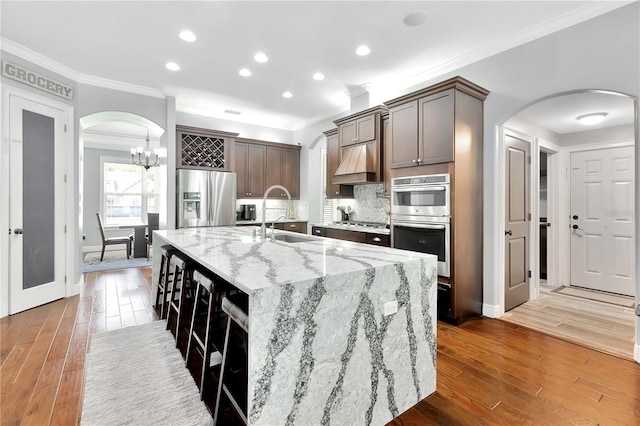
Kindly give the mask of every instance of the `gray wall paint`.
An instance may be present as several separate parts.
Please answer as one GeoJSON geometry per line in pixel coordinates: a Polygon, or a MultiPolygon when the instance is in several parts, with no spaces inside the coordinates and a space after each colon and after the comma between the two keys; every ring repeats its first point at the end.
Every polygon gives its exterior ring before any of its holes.
{"type": "Polygon", "coordinates": [[[634,141],[634,125],[627,125],[625,126],[619,126],[602,129],[598,129],[561,135],[560,136],[558,144],[562,146],[571,146],[596,143],[617,143],[634,141]]]}
{"type": "MultiPolygon", "coordinates": [[[[98,224],[96,216],[96,212],[101,212],[101,202],[100,198],[101,190],[101,183],[100,179],[101,171],[101,157],[117,159],[121,158],[126,161],[130,161],[130,155],[125,152],[113,150],[86,148],[84,151],[84,190],[83,213],[84,233],[86,237],[83,244],[84,247],[101,246],[101,238],[98,224]]],[[[125,236],[131,234],[132,230],[110,230],[106,233],[106,237],[125,236]]]]}

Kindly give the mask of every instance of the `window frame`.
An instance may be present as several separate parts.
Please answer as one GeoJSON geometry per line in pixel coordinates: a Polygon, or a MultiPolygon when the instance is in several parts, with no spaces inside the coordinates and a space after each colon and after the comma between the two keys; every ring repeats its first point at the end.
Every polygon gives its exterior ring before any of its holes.
{"type": "MultiPolygon", "coordinates": [[[[105,164],[112,163],[126,165],[132,165],[131,160],[125,157],[107,156],[100,156],[100,211],[103,218],[105,228],[113,228],[124,227],[134,224],[128,223],[108,223],[108,218],[106,214],[107,201],[106,198],[107,193],[105,190],[105,164]]],[[[141,211],[139,224],[146,223],[144,219],[147,215],[148,211],[148,197],[152,196],[156,198],[156,205],[159,200],[160,192],[147,192],[147,182],[144,175],[149,172],[143,168],[145,167],[136,166],[140,168],[141,186],[141,192],[127,195],[139,195],[141,211]]],[[[123,195],[120,193],[113,193],[109,192],[109,194],[114,194],[123,195]]],[[[156,175],[156,179],[160,176],[156,175]]]]}

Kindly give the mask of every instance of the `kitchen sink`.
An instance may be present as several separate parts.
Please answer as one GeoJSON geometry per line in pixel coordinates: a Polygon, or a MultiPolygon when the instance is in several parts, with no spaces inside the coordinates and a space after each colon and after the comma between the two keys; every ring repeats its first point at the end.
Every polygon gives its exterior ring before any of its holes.
{"type": "Polygon", "coordinates": [[[310,242],[315,240],[315,238],[295,235],[283,234],[276,234],[275,236],[275,240],[278,241],[284,242],[291,243],[310,242]]]}

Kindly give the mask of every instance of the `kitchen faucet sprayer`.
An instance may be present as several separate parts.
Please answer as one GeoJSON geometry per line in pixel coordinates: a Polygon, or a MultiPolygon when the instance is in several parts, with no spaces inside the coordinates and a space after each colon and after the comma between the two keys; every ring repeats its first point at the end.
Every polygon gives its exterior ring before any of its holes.
{"type": "Polygon", "coordinates": [[[261,242],[266,240],[266,225],[265,223],[267,206],[266,208],[266,200],[270,192],[274,189],[279,189],[283,190],[286,194],[291,203],[291,196],[288,190],[284,186],[280,185],[272,185],[266,190],[263,197],[262,210],[261,238],[261,242]]]}

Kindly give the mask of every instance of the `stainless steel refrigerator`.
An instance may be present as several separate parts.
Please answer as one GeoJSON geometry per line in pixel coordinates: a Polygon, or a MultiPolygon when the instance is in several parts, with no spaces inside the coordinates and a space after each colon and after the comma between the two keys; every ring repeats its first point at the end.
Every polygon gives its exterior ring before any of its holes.
{"type": "Polygon", "coordinates": [[[176,224],[177,228],[232,225],[236,225],[236,174],[232,172],[204,171],[198,170],[178,169],[177,174],[177,205],[176,224]]]}

